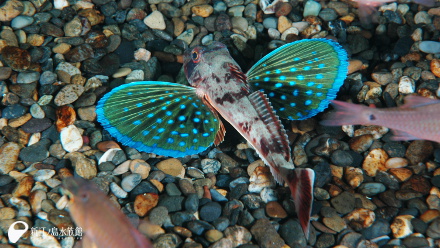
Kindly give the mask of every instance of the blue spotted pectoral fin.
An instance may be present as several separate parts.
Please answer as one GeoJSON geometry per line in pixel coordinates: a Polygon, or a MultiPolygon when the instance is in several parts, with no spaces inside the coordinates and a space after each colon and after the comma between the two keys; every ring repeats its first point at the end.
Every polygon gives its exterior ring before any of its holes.
{"type": "Polygon", "coordinates": [[[145,152],[166,156],[179,157],[200,153],[213,144],[222,125],[214,112],[197,96],[194,88],[174,83],[145,81],[147,82],[136,82],[120,86],[105,95],[98,103],[96,112],[98,120],[109,133],[124,145],[132,147],[145,152]]]}
{"type": "Polygon", "coordinates": [[[342,85],[346,77],[348,65],[346,51],[336,42],[326,39],[307,39],[287,44],[273,51],[264,57],[253,66],[247,74],[249,83],[254,90],[261,90],[269,97],[274,109],[280,117],[292,120],[300,120],[309,118],[313,116],[327,108],[331,100],[335,99],[338,91],[342,85]]]}

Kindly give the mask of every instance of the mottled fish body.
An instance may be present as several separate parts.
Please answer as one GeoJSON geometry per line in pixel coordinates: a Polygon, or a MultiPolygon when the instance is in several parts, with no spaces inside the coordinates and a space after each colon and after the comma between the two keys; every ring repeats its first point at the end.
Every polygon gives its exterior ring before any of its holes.
{"type": "Polygon", "coordinates": [[[225,45],[216,41],[207,46],[198,46],[185,52],[184,59],[184,67],[187,78],[192,87],[166,82],[136,82],[120,86],[105,95],[98,103],[97,108],[98,120],[109,133],[124,144],[145,152],[150,152],[167,156],[179,157],[195,154],[203,151],[213,144],[217,145],[223,141],[225,130],[219,115],[230,123],[255,149],[265,163],[270,166],[272,174],[279,183],[286,182],[291,190],[297,214],[304,232],[308,237],[314,177],[313,169],[297,169],[292,162],[291,153],[285,130],[278,117],[294,120],[307,119],[324,110],[335,97],[347,74],[347,54],[336,42],[326,39],[300,40],[286,45],[271,52],[259,61],[245,74],[231,57],[225,45]]]}
{"type": "Polygon", "coordinates": [[[82,247],[86,248],[90,247],[105,248],[123,248],[127,247],[140,248],[152,248],[151,243],[133,226],[129,220],[107,197],[107,196],[92,183],[80,178],[76,178],[70,177],[63,180],[63,185],[70,197],[70,200],[68,208],[71,216],[77,226],[82,228],[84,235],[81,241],[74,247],[82,247]]]}
{"type": "Polygon", "coordinates": [[[335,107],[336,111],[330,115],[327,119],[322,121],[321,124],[330,126],[349,125],[374,125],[383,126],[392,129],[395,135],[391,139],[398,140],[428,140],[440,142],[440,100],[411,95],[405,98],[405,104],[396,108],[386,108],[382,109],[372,108],[362,105],[338,101],[332,101],[332,105],[335,107]]]}

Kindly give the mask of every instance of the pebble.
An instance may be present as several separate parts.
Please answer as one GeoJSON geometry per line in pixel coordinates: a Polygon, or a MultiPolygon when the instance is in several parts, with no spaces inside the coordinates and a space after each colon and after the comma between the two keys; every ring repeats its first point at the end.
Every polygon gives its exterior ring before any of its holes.
{"type": "Polygon", "coordinates": [[[249,243],[251,241],[252,237],[251,233],[246,228],[242,226],[235,225],[233,226],[227,227],[224,232],[223,232],[226,238],[232,241],[233,245],[232,247],[236,247],[245,244],[249,243]]]}
{"type": "Polygon", "coordinates": [[[277,232],[273,225],[270,223],[268,219],[260,219],[255,222],[250,231],[254,236],[254,237],[257,241],[260,247],[281,247],[285,245],[284,241],[277,232]]]}
{"type": "Polygon", "coordinates": [[[166,26],[165,22],[164,17],[160,11],[155,10],[143,20],[146,26],[147,25],[149,28],[154,29],[161,30],[165,30],[166,26]]]}
{"type": "Polygon", "coordinates": [[[117,197],[121,199],[126,198],[128,195],[129,194],[125,191],[118,185],[114,182],[111,182],[110,185],[110,189],[113,194],[117,197]]]}
{"type": "Polygon", "coordinates": [[[400,93],[405,94],[410,94],[415,92],[415,82],[412,78],[405,76],[404,76],[400,78],[399,83],[399,88],[398,88],[400,93]]]}
{"type": "Polygon", "coordinates": [[[159,162],[156,166],[159,170],[163,171],[163,172],[172,176],[183,178],[184,177],[185,169],[182,165],[182,163],[177,159],[171,158],[159,162]]]}
{"type": "Polygon", "coordinates": [[[371,150],[363,162],[362,168],[363,168],[368,176],[376,176],[378,170],[379,171],[386,171],[386,167],[385,164],[388,159],[388,155],[383,149],[377,148],[372,150],[371,150]]]}
{"type": "Polygon", "coordinates": [[[41,229],[37,229],[33,234],[34,235],[30,235],[30,240],[33,246],[40,247],[46,247],[61,248],[61,246],[55,237],[51,235],[47,232],[41,229]]]}
{"type": "Polygon", "coordinates": [[[143,217],[146,215],[153,209],[157,206],[159,201],[159,197],[157,194],[153,193],[147,193],[145,194],[141,194],[136,196],[134,203],[134,208],[135,212],[138,216],[143,217]]]}
{"type": "Polygon", "coordinates": [[[208,173],[217,173],[221,167],[221,166],[220,162],[214,159],[203,159],[201,162],[202,169],[205,174],[208,173]]]}
{"type": "Polygon", "coordinates": [[[272,175],[271,175],[269,167],[265,167],[259,166],[253,172],[249,180],[250,184],[248,190],[253,193],[259,193],[263,190],[262,189],[267,187],[271,188],[275,186],[275,181],[272,175]]]}
{"type": "Polygon", "coordinates": [[[266,212],[269,217],[276,218],[284,219],[285,218],[288,216],[287,213],[281,205],[276,201],[271,201],[266,204],[266,212]]]}
{"type": "Polygon", "coordinates": [[[202,220],[209,222],[211,222],[215,220],[220,217],[222,212],[221,210],[221,206],[219,203],[215,202],[209,202],[202,206],[199,211],[199,215],[202,220]]]}
{"type": "Polygon", "coordinates": [[[303,16],[305,17],[310,16],[318,16],[321,9],[321,4],[317,2],[313,1],[307,1],[304,6],[303,16]]]}
{"type": "Polygon", "coordinates": [[[427,53],[437,54],[440,53],[440,42],[432,41],[423,41],[419,43],[419,47],[420,51],[427,53]]]}
{"type": "Polygon", "coordinates": [[[355,205],[355,200],[354,195],[346,191],[345,191],[343,192],[337,196],[331,199],[331,203],[332,205],[336,210],[338,212],[342,214],[347,214],[351,212],[354,209],[355,205]]]}
{"type": "Polygon", "coordinates": [[[70,125],[65,128],[61,130],[60,137],[61,143],[63,147],[67,152],[71,152],[78,151],[83,145],[83,139],[78,129],[75,125],[70,125]]]}
{"type": "Polygon", "coordinates": [[[340,216],[336,215],[335,216],[329,217],[324,217],[323,219],[323,223],[328,227],[333,230],[337,232],[341,232],[343,230],[347,228],[347,226],[344,220],[340,216]]]}
{"type": "Polygon", "coordinates": [[[371,196],[384,192],[386,189],[385,185],[381,184],[383,183],[377,183],[369,182],[367,183],[363,183],[359,188],[360,192],[364,194],[364,195],[371,196]]]}
{"type": "Polygon", "coordinates": [[[142,178],[140,174],[134,173],[123,178],[121,182],[121,186],[126,192],[130,192],[132,190],[141,182],[142,178]]]}
{"type": "Polygon", "coordinates": [[[206,4],[202,5],[198,5],[191,8],[192,13],[198,16],[204,17],[205,18],[209,16],[214,12],[214,8],[210,5],[206,4]]]}
{"type": "Polygon", "coordinates": [[[400,238],[404,238],[408,236],[413,233],[413,228],[411,222],[411,221],[414,217],[410,215],[400,215],[396,217],[395,218],[391,224],[390,227],[394,237],[400,239],[400,238]]]}
{"type": "Polygon", "coordinates": [[[358,208],[353,211],[344,217],[344,219],[348,222],[349,226],[355,230],[356,231],[361,231],[371,226],[372,226],[376,219],[376,216],[373,210],[362,208],[358,208]]]}

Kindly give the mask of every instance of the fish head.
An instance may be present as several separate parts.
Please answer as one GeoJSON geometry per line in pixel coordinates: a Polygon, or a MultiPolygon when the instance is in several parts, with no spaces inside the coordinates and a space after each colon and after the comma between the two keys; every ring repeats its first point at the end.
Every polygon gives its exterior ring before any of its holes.
{"type": "Polygon", "coordinates": [[[81,223],[85,223],[80,220],[76,219],[87,216],[81,211],[85,211],[91,203],[89,203],[93,200],[94,192],[98,191],[97,187],[93,184],[81,178],[68,177],[63,180],[63,192],[69,199],[69,210],[73,217],[74,215],[77,222],[81,223]]]}
{"type": "Polygon", "coordinates": [[[230,55],[226,45],[220,42],[214,41],[209,44],[205,46],[196,46],[191,49],[187,49],[184,54],[184,60],[183,64],[185,73],[188,80],[191,86],[198,88],[199,87],[203,87],[202,83],[208,83],[210,82],[215,83],[211,80],[205,80],[211,78],[214,73],[220,77],[221,77],[222,70],[219,68],[226,68],[224,65],[227,63],[231,63],[235,64],[235,62],[230,55]]]}

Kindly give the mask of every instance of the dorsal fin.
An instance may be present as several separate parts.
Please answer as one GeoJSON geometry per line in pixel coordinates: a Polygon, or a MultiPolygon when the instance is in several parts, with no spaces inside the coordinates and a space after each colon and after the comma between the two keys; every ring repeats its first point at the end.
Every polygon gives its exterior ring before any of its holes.
{"type": "Polygon", "coordinates": [[[286,132],[283,126],[278,117],[275,113],[267,97],[263,92],[259,91],[255,91],[248,96],[248,98],[260,117],[263,122],[267,127],[269,131],[273,136],[275,141],[279,144],[280,151],[283,155],[286,161],[291,161],[290,149],[288,141],[286,132]]]}
{"type": "Polygon", "coordinates": [[[440,103],[440,100],[438,99],[433,99],[425,97],[414,95],[409,95],[404,98],[404,104],[401,106],[399,107],[404,108],[415,108],[424,106],[434,104],[440,103]]]}

